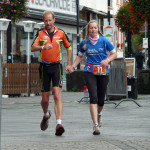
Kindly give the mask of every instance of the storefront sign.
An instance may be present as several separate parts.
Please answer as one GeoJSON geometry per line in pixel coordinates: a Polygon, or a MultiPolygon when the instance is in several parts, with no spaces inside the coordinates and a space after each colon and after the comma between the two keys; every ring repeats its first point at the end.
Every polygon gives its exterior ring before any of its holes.
{"type": "Polygon", "coordinates": [[[30,10],[31,8],[35,9],[44,10],[50,10],[54,12],[65,13],[67,14],[76,15],[76,0],[30,0],[29,2],[29,6],[30,10]]]}
{"type": "Polygon", "coordinates": [[[126,58],[126,70],[127,76],[134,76],[135,78],[135,58],[126,58]]]}

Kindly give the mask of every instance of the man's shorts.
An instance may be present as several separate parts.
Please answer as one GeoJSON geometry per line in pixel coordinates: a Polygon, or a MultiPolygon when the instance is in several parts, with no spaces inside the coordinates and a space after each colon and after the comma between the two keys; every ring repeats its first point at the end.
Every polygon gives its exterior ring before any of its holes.
{"type": "Polygon", "coordinates": [[[62,85],[62,65],[60,63],[48,64],[40,63],[39,71],[41,82],[41,92],[46,92],[50,91],[51,79],[52,81],[52,86],[55,87],[53,86],[60,87],[61,89],[62,85]]]}

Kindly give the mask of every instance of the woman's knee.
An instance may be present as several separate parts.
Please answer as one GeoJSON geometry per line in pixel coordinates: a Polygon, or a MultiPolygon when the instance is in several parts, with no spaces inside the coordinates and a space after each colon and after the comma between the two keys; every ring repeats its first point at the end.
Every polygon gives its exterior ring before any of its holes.
{"type": "Polygon", "coordinates": [[[90,104],[97,104],[98,100],[97,97],[95,97],[91,96],[90,99],[90,104]]]}
{"type": "Polygon", "coordinates": [[[104,101],[98,101],[98,106],[104,106],[104,101]]]}

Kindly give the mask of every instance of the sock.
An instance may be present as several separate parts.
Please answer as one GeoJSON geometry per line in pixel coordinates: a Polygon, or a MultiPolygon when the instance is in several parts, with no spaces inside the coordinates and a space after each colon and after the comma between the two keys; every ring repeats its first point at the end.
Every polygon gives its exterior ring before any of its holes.
{"type": "Polygon", "coordinates": [[[49,117],[49,112],[45,113],[44,114],[45,117],[49,117]]]}
{"type": "Polygon", "coordinates": [[[102,114],[102,112],[101,112],[98,114],[99,118],[102,114]]]}
{"type": "Polygon", "coordinates": [[[98,123],[93,123],[93,126],[98,126],[98,123]]]}
{"type": "Polygon", "coordinates": [[[61,124],[62,120],[58,119],[56,121],[57,124],[61,124]]]}

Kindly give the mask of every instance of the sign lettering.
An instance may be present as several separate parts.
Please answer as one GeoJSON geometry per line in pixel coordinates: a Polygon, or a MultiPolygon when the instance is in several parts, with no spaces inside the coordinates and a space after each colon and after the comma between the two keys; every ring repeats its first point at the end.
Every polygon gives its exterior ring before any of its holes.
{"type": "Polygon", "coordinates": [[[70,1],[71,0],[36,0],[33,2],[32,0],[32,4],[35,4],[39,6],[44,6],[44,5],[48,7],[60,9],[70,11],[71,10],[70,6],[71,8],[70,1]]]}

